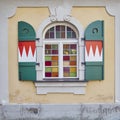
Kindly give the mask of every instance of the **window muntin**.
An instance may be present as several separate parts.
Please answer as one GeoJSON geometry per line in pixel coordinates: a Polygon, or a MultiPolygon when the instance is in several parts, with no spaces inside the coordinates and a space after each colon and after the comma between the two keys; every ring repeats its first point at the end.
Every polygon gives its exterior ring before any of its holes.
{"type": "Polygon", "coordinates": [[[68,26],[61,25],[57,25],[57,26],[52,27],[49,29],[47,31],[45,35],[45,39],[52,39],[55,38],[53,39],[63,38],[61,39],[68,38],[76,38],[76,33],[72,30],[73,29],[68,26]]]}
{"type": "Polygon", "coordinates": [[[77,78],[78,76],[78,40],[76,38],[76,33],[71,27],[63,25],[57,25],[52,27],[51,27],[47,30],[45,34],[44,47],[44,69],[43,67],[44,73],[43,73],[44,78],[50,79],[53,78],[77,78]]]}

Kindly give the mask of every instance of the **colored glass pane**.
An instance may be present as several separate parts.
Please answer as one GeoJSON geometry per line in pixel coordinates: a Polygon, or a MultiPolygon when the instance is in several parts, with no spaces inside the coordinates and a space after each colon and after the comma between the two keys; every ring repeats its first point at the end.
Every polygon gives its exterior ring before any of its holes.
{"type": "Polygon", "coordinates": [[[47,32],[45,36],[45,38],[49,38],[49,32],[47,32]]]}
{"type": "Polygon", "coordinates": [[[70,72],[70,68],[68,67],[64,67],[63,70],[65,72],[70,72]]]}
{"type": "Polygon", "coordinates": [[[52,66],[58,66],[58,61],[52,61],[52,66]]]}
{"type": "Polygon", "coordinates": [[[72,66],[76,66],[76,61],[70,61],[70,65],[72,66]]]}
{"type": "Polygon", "coordinates": [[[71,38],[71,32],[67,32],[67,38],[71,38]]]}
{"type": "Polygon", "coordinates": [[[51,77],[51,72],[45,72],[45,77],[51,77]]]}
{"type": "Polygon", "coordinates": [[[72,54],[76,54],[77,53],[76,49],[71,49],[69,53],[72,54]]]}
{"type": "Polygon", "coordinates": [[[70,56],[63,56],[63,60],[67,60],[67,62],[70,58],[70,56]]]}
{"type": "Polygon", "coordinates": [[[51,45],[47,44],[45,45],[45,49],[51,49],[51,45]]]}
{"type": "Polygon", "coordinates": [[[77,71],[76,67],[71,67],[70,70],[70,72],[76,72],[77,71]]]}
{"type": "Polygon", "coordinates": [[[51,30],[49,31],[54,31],[54,27],[53,27],[49,29],[51,30]]]}
{"type": "Polygon", "coordinates": [[[52,65],[51,61],[45,61],[45,66],[51,66],[52,65]]]}
{"type": "Polygon", "coordinates": [[[69,53],[69,51],[68,50],[64,50],[63,53],[64,55],[68,55],[69,53]]]}
{"type": "Polygon", "coordinates": [[[64,72],[64,77],[69,77],[69,73],[68,72],[64,72]]]}
{"type": "Polygon", "coordinates": [[[76,44],[71,44],[70,47],[72,49],[76,49],[76,44]]]}
{"type": "Polygon", "coordinates": [[[69,66],[70,64],[70,62],[68,61],[64,61],[63,64],[63,66],[69,66]]]}
{"type": "Polygon", "coordinates": [[[61,32],[61,38],[65,38],[65,32],[61,32]]]}
{"type": "Polygon", "coordinates": [[[70,77],[76,77],[77,76],[76,73],[77,72],[73,73],[70,73],[70,77]]]}
{"type": "Polygon", "coordinates": [[[56,31],[60,31],[60,26],[56,26],[56,31]]]}
{"type": "Polygon", "coordinates": [[[56,45],[52,45],[52,49],[57,50],[58,49],[58,45],[54,44],[56,45]]]}
{"type": "Polygon", "coordinates": [[[52,54],[58,54],[58,50],[52,50],[52,54]]]}
{"type": "Polygon", "coordinates": [[[51,50],[45,50],[45,54],[51,54],[51,50]]]}
{"type": "Polygon", "coordinates": [[[45,61],[51,61],[51,56],[45,56],[45,61]]]}
{"type": "Polygon", "coordinates": [[[57,61],[58,61],[58,56],[52,56],[52,60],[57,61]]]}
{"type": "Polygon", "coordinates": [[[52,72],[58,72],[58,68],[57,67],[53,67],[52,70],[52,72]]]}
{"type": "Polygon", "coordinates": [[[45,72],[51,72],[52,70],[52,68],[50,67],[45,67],[45,72]]]}
{"type": "Polygon", "coordinates": [[[52,75],[52,77],[58,77],[58,72],[53,72],[52,75]]]}
{"type": "Polygon", "coordinates": [[[54,32],[50,32],[50,38],[54,38],[54,32]]]}
{"type": "Polygon", "coordinates": [[[61,31],[65,31],[65,26],[61,26],[61,31]]]}
{"type": "Polygon", "coordinates": [[[60,38],[60,32],[56,32],[56,38],[60,38]]]}
{"type": "Polygon", "coordinates": [[[76,61],[76,56],[70,56],[70,61],[76,61]]]}
{"type": "Polygon", "coordinates": [[[63,49],[69,49],[69,45],[68,44],[64,44],[63,47],[63,49]]]}

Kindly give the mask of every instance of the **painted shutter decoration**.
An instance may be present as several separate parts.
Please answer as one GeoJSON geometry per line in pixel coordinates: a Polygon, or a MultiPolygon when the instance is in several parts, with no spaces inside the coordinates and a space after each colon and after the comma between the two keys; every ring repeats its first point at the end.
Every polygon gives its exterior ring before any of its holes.
{"type": "Polygon", "coordinates": [[[104,78],[104,42],[103,44],[104,40],[104,22],[99,20],[94,22],[89,25],[88,26],[85,32],[85,78],[87,81],[92,80],[103,80],[104,78]]]}
{"type": "Polygon", "coordinates": [[[18,45],[18,53],[19,69],[19,80],[26,80],[35,81],[36,79],[36,44],[35,46],[36,35],[34,30],[32,26],[29,24],[23,21],[19,21],[21,22],[18,22],[18,42],[19,40],[18,45]]]}

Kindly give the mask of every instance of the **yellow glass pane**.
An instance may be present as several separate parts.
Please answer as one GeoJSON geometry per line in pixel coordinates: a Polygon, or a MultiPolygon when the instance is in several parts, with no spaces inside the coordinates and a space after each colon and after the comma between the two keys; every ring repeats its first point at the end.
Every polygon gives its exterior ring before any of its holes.
{"type": "Polygon", "coordinates": [[[58,72],[58,68],[57,67],[53,67],[52,70],[52,72],[58,72]]]}
{"type": "Polygon", "coordinates": [[[71,67],[70,70],[70,72],[76,72],[77,71],[76,67],[71,67]]]}
{"type": "Polygon", "coordinates": [[[76,56],[70,56],[70,61],[76,61],[76,56]]]}
{"type": "Polygon", "coordinates": [[[64,61],[63,64],[63,66],[69,66],[69,61],[64,61]]]}

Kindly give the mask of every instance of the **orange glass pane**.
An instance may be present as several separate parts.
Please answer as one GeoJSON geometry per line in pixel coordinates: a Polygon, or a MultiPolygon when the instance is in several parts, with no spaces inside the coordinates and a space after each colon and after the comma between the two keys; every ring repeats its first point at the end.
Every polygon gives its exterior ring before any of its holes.
{"type": "Polygon", "coordinates": [[[58,56],[52,56],[52,62],[53,60],[58,61],[58,56]]]}
{"type": "Polygon", "coordinates": [[[76,56],[70,56],[70,61],[76,61],[76,56]]]}
{"type": "Polygon", "coordinates": [[[76,64],[76,61],[70,61],[70,65],[73,66],[77,65],[76,64]]]}
{"type": "Polygon", "coordinates": [[[50,66],[58,66],[58,62],[56,61],[52,61],[52,65],[50,66]]]}
{"type": "Polygon", "coordinates": [[[69,77],[69,73],[68,72],[64,72],[64,77],[69,77]]]}
{"type": "Polygon", "coordinates": [[[58,77],[58,72],[53,72],[52,75],[52,77],[58,77]]]}

